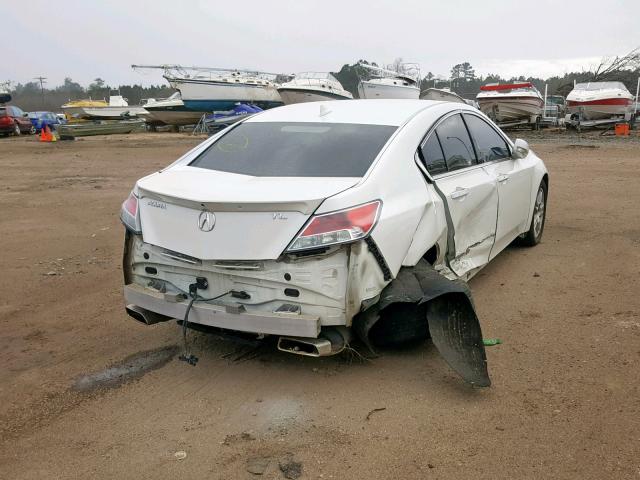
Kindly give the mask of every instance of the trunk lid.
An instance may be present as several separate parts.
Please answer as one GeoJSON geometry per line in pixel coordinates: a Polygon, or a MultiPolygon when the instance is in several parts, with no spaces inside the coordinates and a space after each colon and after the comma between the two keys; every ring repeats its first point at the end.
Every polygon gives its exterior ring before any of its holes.
{"type": "Polygon", "coordinates": [[[152,175],[138,181],[139,208],[144,242],[204,260],[260,260],[277,259],[323,200],[355,185],[360,178],[292,177],[255,177],[186,166],[178,166],[152,175]]]}

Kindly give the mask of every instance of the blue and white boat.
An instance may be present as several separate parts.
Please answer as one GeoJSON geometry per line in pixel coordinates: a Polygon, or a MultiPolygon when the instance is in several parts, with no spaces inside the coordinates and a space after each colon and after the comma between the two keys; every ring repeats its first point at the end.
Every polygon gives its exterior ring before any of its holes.
{"type": "Polygon", "coordinates": [[[274,83],[259,73],[213,69],[197,70],[193,75],[177,75],[172,72],[166,72],[164,76],[171,86],[180,92],[185,108],[195,111],[227,111],[232,109],[239,103],[252,104],[264,109],[272,108],[283,105],[283,101],[274,83]]]}

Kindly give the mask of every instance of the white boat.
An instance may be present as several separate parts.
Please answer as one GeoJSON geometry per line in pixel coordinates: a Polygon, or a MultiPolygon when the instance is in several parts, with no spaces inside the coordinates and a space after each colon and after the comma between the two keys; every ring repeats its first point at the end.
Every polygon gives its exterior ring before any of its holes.
{"type": "Polygon", "coordinates": [[[206,112],[201,112],[189,110],[185,107],[180,96],[180,92],[176,92],[166,99],[148,99],[144,105],[145,113],[139,114],[149,125],[189,125],[196,124],[206,112]]]}
{"type": "Polygon", "coordinates": [[[572,114],[579,114],[585,120],[597,120],[628,115],[634,112],[634,98],[622,82],[612,81],[605,82],[577,83],[566,99],[567,113],[572,114]]]}
{"type": "Polygon", "coordinates": [[[217,69],[201,69],[192,75],[172,76],[172,74],[165,74],[166,79],[172,87],[179,91],[185,107],[190,110],[211,112],[231,110],[237,103],[253,104],[265,109],[271,108],[283,105],[283,101],[274,83],[259,73],[255,73],[217,69]]]}
{"type": "Polygon", "coordinates": [[[445,101],[457,103],[462,103],[473,106],[478,108],[477,101],[465,99],[454,92],[447,88],[437,89],[439,88],[428,88],[421,93],[419,98],[423,100],[445,101]]]}
{"type": "Polygon", "coordinates": [[[293,79],[277,87],[278,92],[285,104],[290,104],[321,101],[326,100],[344,100],[353,98],[352,94],[344,89],[338,80],[332,75],[328,73],[310,72],[306,72],[295,75],[293,79]]]}
{"type": "Polygon", "coordinates": [[[373,78],[367,79],[361,79],[358,85],[358,90],[359,98],[364,99],[418,99],[420,95],[420,89],[418,84],[420,76],[419,67],[415,64],[401,64],[395,67],[395,69],[375,67],[367,64],[359,63],[359,66],[368,70],[373,76],[373,78]]]}
{"type": "Polygon", "coordinates": [[[125,117],[135,117],[145,112],[144,108],[140,106],[129,106],[128,101],[119,94],[109,96],[109,102],[86,100],[88,101],[73,101],[66,104],[61,107],[65,113],[69,118],[73,118],[115,120],[125,117]]]}
{"type": "Polygon", "coordinates": [[[481,92],[476,97],[480,110],[498,123],[505,123],[523,121],[534,121],[543,114],[544,104],[544,99],[538,90],[529,82],[518,82],[520,83],[502,84],[490,84],[480,87],[481,92]]]}

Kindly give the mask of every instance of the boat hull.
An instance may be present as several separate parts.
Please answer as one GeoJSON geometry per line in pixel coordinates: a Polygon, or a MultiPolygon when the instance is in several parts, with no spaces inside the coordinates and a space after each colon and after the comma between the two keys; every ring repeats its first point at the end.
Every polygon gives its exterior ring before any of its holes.
{"type": "Polygon", "coordinates": [[[153,110],[149,109],[147,116],[147,123],[159,125],[192,125],[198,123],[199,121],[206,112],[199,111],[181,110],[177,111],[171,110],[153,110]]]}
{"type": "Polygon", "coordinates": [[[111,122],[99,122],[97,123],[91,122],[72,124],[59,125],[57,129],[59,136],[64,139],[85,136],[121,134],[127,134],[139,129],[144,126],[144,122],[140,120],[135,121],[111,122]]]}
{"type": "Polygon", "coordinates": [[[519,97],[501,98],[497,97],[483,98],[478,97],[477,100],[481,111],[494,120],[501,123],[529,120],[533,117],[541,116],[543,112],[544,102],[541,98],[535,97],[519,97]]]}
{"type": "Polygon", "coordinates": [[[186,109],[193,111],[210,113],[212,112],[232,110],[236,105],[240,103],[256,105],[257,106],[264,110],[284,105],[283,100],[275,101],[253,101],[246,99],[238,99],[231,100],[183,100],[186,109]]]}
{"type": "Polygon", "coordinates": [[[285,87],[277,89],[285,105],[300,103],[304,103],[331,100],[347,100],[351,98],[331,92],[306,88],[285,87]]]}
{"type": "Polygon", "coordinates": [[[626,98],[606,98],[602,99],[587,101],[583,101],[567,100],[567,112],[570,114],[580,114],[584,120],[594,120],[605,119],[620,116],[624,116],[632,112],[633,108],[633,100],[626,98]]]}
{"type": "Polygon", "coordinates": [[[420,94],[419,88],[415,86],[395,85],[382,84],[366,81],[361,81],[358,85],[358,90],[359,98],[364,99],[418,99],[420,94]]]}
{"type": "Polygon", "coordinates": [[[263,109],[271,108],[283,105],[282,99],[273,85],[257,85],[242,83],[221,82],[208,80],[188,79],[173,79],[168,79],[172,87],[180,91],[181,97],[186,109],[201,112],[225,111],[233,109],[236,104],[241,103],[254,104],[263,109]]]}

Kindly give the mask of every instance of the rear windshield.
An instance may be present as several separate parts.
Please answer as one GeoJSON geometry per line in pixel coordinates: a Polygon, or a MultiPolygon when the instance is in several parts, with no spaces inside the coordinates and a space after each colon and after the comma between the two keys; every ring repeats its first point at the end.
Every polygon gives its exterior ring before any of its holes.
{"type": "Polygon", "coordinates": [[[197,167],[252,176],[311,177],[362,177],[366,172],[380,151],[397,127],[380,125],[321,123],[246,122],[234,128],[213,144],[189,165],[197,167]]]}

